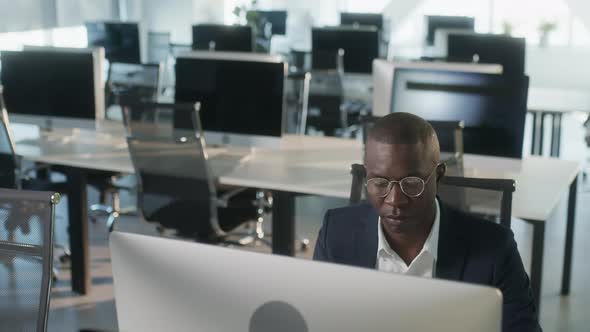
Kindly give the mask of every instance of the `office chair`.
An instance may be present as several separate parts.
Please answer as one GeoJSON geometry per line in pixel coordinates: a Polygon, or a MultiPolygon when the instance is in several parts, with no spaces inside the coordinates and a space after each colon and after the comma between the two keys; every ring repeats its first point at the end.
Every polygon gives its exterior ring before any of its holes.
{"type": "Polygon", "coordinates": [[[175,230],[179,236],[188,237],[204,242],[242,244],[236,241],[229,241],[229,231],[246,222],[253,220],[259,222],[263,211],[252,202],[257,200],[256,190],[223,186],[218,183],[208,161],[209,160],[199,116],[199,104],[134,103],[122,100],[122,105],[128,145],[138,184],[138,209],[144,220],[158,223],[161,227],[175,230]],[[185,112],[192,115],[194,130],[175,129],[173,120],[175,112],[185,112]]]}
{"type": "MultiPolygon", "coordinates": [[[[441,152],[447,152],[455,154],[454,160],[461,164],[463,153],[463,137],[464,121],[428,121],[436,132],[439,142],[441,152]]],[[[381,117],[369,115],[361,117],[362,139],[365,144],[370,130],[374,124],[381,117]]]]}
{"type": "Polygon", "coordinates": [[[0,305],[0,331],[46,331],[50,299],[52,265],[53,261],[53,234],[55,205],[59,202],[60,196],[51,192],[27,191],[8,189],[0,189],[0,281],[0,292],[1,296],[0,305]]]}
{"type": "Polygon", "coordinates": [[[289,73],[286,88],[286,96],[289,113],[288,132],[294,132],[300,135],[305,135],[306,131],[306,124],[308,113],[309,91],[310,89],[311,73],[289,73]]]}
{"type": "MultiPolygon", "coordinates": [[[[133,98],[138,100],[155,102],[160,92],[160,81],[163,68],[161,64],[142,64],[112,63],[109,68],[108,80],[106,85],[107,111],[107,118],[115,119],[118,117],[115,113],[119,110],[118,99],[124,96],[127,98],[133,98]]],[[[108,217],[107,224],[110,225],[114,222],[113,217],[117,215],[117,211],[120,211],[119,190],[124,189],[129,190],[133,188],[122,187],[116,182],[120,179],[121,174],[115,172],[101,171],[93,171],[88,173],[88,184],[99,191],[99,203],[91,205],[89,210],[90,214],[90,220],[95,223],[98,216],[105,213],[108,217]],[[111,202],[107,203],[110,197],[111,202]]]]}
{"type": "MultiPolygon", "coordinates": [[[[440,180],[438,184],[438,196],[441,202],[458,210],[490,220],[499,223],[504,226],[510,228],[511,224],[512,195],[515,190],[515,181],[510,179],[495,179],[473,178],[458,176],[448,176],[444,175],[440,180]]],[[[357,164],[353,164],[351,168],[352,180],[349,204],[357,204],[362,201],[362,197],[366,197],[365,185],[366,177],[366,170],[364,165],[357,164]]]]}

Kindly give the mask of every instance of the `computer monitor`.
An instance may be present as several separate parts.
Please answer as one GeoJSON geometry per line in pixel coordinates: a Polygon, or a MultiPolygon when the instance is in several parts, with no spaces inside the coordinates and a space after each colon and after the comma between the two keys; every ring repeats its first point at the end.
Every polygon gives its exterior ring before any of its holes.
{"type": "Polygon", "coordinates": [[[257,10],[253,12],[255,12],[262,23],[267,22],[271,24],[271,35],[286,35],[287,15],[287,11],[281,10],[257,10]]]}
{"type": "MultiPolygon", "coordinates": [[[[177,58],[175,71],[176,75],[175,102],[201,102],[200,116],[207,143],[215,144],[278,147],[284,127],[285,105],[285,84],[287,65],[281,57],[264,54],[196,51],[177,58]]],[[[174,121],[177,128],[187,129],[192,126],[191,119],[178,116],[174,121]]]]}
{"type": "Polygon", "coordinates": [[[237,52],[252,52],[254,47],[254,42],[252,30],[250,26],[227,25],[215,24],[200,24],[192,26],[192,50],[230,51],[237,52]]]}
{"type": "Polygon", "coordinates": [[[130,63],[141,63],[140,52],[139,29],[137,23],[117,22],[86,22],[85,24],[87,31],[88,43],[88,47],[103,47],[105,50],[105,58],[111,63],[115,62],[130,63]]]}
{"type": "Polygon", "coordinates": [[[379,31],[383,30],[384,21],[383,19],[383,15],[378,13],[362,13],[344,12],[340,12],[340,24],[344,26],[372,26],[376,27],[379,31]]]}
{"type": "Polygon", "coordinates": [[[373,88],[372,99],[373,103],[372,112],[373,116],[385,116],[391,112],[391,98],[394,75],[395,68],[411,68],[433,70],[495,74],[502,74],[502,66],[495,64],[456,63],[434,61],[391,61],[383,59],[374,59],[373,66],[372,84],[373,88]]]}
{"type": "Polygon", "coordinates": [[[465,283],[392,274],[373,270],[258,253],[179,240],[117,232],[109,236],[118,324],[121,331],[201,331],[216,332],[237,331],[260,332],[279,331],[290,332],[337,331],[409,331],[500,332],[502,319],[502,294],[498,289],[465,283]]]}
{"type": "Polygon", "coordinates": [[[437,29],[441,28],[452,29],[466,29],[474,31],[475,20],[473,17],[457,16],[426,16],[427,31],[426,38],[426,45],[431,46],[434,44],[435,33],[437,29]]]}
{"type": "Polygon", "coordinates": [[[101,70],[104,53],[103,49],[36,48],[19,51],[1,51],[0,58],[3,66],[0,78],[4,91],[4,98],[11,122],[39,125],[47,129],[54,127],[94,128],[96,119],[100,120],[104,118],[104,90],[101,83],[101,70]]]}
{"type": "Polygon", "coordinates": [[[464,153],[514,158],[522,158],[525,119],[527,110],[528,77],[507,77],[503,75],[432,70],[402,68],[395,69],[391,108],[391,112],[407,112],[415,114],[427,120],[442,121],[464,121],[464,153]]]}
{"type": "Polygon", "coordinates": [[[523,76],[525,69],[525,53],[526,47],[525,38],[517,38],[504,35],[494,34],[449,34],[447,42],[447,59],[450,61],[474,61],[480,63],[494,63],[503,65],[505,75],[523,76]]]}
{"type": "Polygon", "coordinates": [[[312,28],[312,70],[334,70],[338,69],[338,53],[341,48],[344,52],[343,61],[343,68],[344,72],[355,73],[371,73],[373,60],[379,57],[380,42],[379,39],[379,33],[376,27],[325,27],[325,28],[312,28]]]}

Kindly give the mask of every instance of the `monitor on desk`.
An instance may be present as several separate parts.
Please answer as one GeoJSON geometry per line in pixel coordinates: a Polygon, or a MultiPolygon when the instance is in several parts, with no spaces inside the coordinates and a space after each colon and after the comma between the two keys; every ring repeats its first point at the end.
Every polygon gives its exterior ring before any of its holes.
{"type": "Polygon", "coordinates": [[[336,27],[312,28],[312,70],[334,70],[338,69],[338,54],[340,49],[344,51],[343,59],[343,71],[349,73],[361,73],[370,74],[372,69],[371,65],[373,60],[379,57],[380,44],[379,37],[379,32],[376,27],[336,27]]]}
{"type": "Polygon", "coordinates": [[[489,63],[502,64],[504,75],[513,75],[517,77],[524,75],[525,67],[525,57],[526,45],[525,38],[519,38],[496,34],[464,34],[466,33],[457,34],[453,33],[448,35],[447,44],[447,59],[450,61],[489,63]]]}
{"type": "Polygon", "coordinates": [[[262,23],[271,23],[271,35],[286,35],[287,15],[287,11],[283,10],[256,10],[252,12],[257,15],[257,19],[262,23]]]}
{"type": "Polygon", "coordinates": [[[413,113],[427,120],[442,121],[464,121],[464,152],[468,153],[513,158],[522,158],[525,119],[527,109],[528,77],[524,76],[517,78],[494,74],[473,73],[418,69],[401,68],[395,70],[391,101],[391,111],[413,113]]]}
{"type": "Polygon", "coordinates": [[[200,24],[192,26],[192,50],[229,51],[236,52],[252,52],[254,48],[254,42],[252,28],[248,26],[230,25],[214,24],[200,24]]]}
{"type": "Polygon", "coordinates": [[[105,58],[111,63],[115,62],[130,63],[141,63],[140,54],[140,46],[139,29],[137,23],[115,22],[86,22],[85,24],[87,31],[88,47],[103,47],[105,50],[105,58]]]}
{"type": "Polygon", "coordinates": [[[474,31],[475,21],[474,17],[458,16],[433,16],[426,16],[426,27],[427,25],[425,41],[427,46],[433,46],[435,39],[435,34],[437,29],[465,29],[469,30],[474,31]]]}
{"type": "Polygon", "coordinates": [[[36,48],[22,51],[3,51],[0,56],[3,65],[0,80],[4,88],[4,97],[8,113],[12,122],[38,125],[46,129],[54,127],[81,128],[95,128],[95,120],[104,119],[104,90],[101,83],[102,58],[104,53],[103,49],[36,48]]]}
{"type": "Polygon", "coordinates": [[[340,12],[340,25],[347,26],[358,26],[356,27],[365,26],[372,26],[376,27],[379,31],[383,30],[384,21],[383,19],[383,15],[379,13],[362,13],[344,12],[340,12]]]}
{"type": "MultiPolygon", "coordinates": [[[[284,92],[287,66],[280,57],[265,54],[201,51],[178,57],[176,63],[176,79],[175,102],[201,102],[200,116],[207,143],[215,144],[278,147],[284,129],[285,103],[285,96],[284,92]]],[[[186,129],[191,123],[190,119],[176,117],[175,127],[186,129]]]]}
{"type": "Polygon", "coordinates": [[[115,298],[119,328],[123,331],[201,331],[216,332],[237,331],[260,332],[280,331],[287,332],[338,331],[344,332],[373,331],[409,331],[500,332],[502,319],[502,295],[498,289],[476,285],[425,278],[411,277],[365,269],[226,248],[178,240],[115,232],[109,237],[113,272],[115,298]]]}
{"type": "Polygon", "coordinates": [[[502,74],[502,66],[493,64],[458,63],[423,61],[390,61],[382,59],[375,59],[373,62],[373,100],[373,105],[372,112],[374,116],[385,116],[391,112],[391,97],[395,68],[409,68],[463,72],[483,73],[492,74],[502,74]]]}

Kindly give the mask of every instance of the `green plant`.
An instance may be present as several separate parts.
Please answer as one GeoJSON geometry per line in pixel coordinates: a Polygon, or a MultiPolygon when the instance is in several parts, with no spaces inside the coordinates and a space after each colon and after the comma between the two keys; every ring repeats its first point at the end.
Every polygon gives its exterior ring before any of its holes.
{"type": "Polygon", "coordinates": [[[539,26],[538,28],[541,33],[548,33],[556,29],[557,27],[557,26],[556,22],[552,21],[544,20],[539,24],[539,26]]]}

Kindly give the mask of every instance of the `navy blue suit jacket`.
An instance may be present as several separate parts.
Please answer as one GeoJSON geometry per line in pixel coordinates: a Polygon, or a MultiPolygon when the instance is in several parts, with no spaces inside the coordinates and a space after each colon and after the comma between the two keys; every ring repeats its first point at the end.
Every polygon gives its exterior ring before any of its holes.
{"type": "MultiPolygon", "coordinates": [[[[468,282],[496,287],[503,292],[503,331],[539,331],[540,327],[538,323],[537,314],[528,277],[525,271],[511,230],[489,221],[470,216],[441,204],[438,252],[435,274],[436,278],[468,282]]],[[[330,262],[372,269],[376,268],[378,241],[378,214],[369,204],[362,204],[330,210],[326,214],[317,241],[314,254],[314,260],[330,262]]]]}

